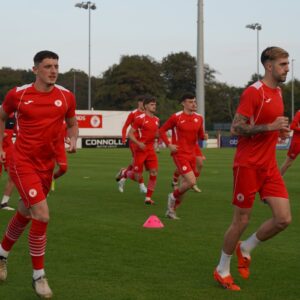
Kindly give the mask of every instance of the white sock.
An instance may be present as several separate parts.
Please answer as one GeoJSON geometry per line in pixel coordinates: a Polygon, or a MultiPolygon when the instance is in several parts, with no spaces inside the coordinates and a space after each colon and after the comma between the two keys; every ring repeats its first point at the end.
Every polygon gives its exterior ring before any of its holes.
{"type": "Polygon", "coordinates": [[[10,196],[4,195],[3,196],[1,204],[4,204],[8,202],[10,198],[10,196]]]}
{"type": "Polygon", "coordinates": [[[257,246],[262,242],[257,238],[256,233],[255,233],[252,235],[246,240],[241,243],[241,251],[243,256],[250,258],[250,252],[257,246]]]}
{"type": "Polygon", "coordinates": [[[9,252],[3,249],[1,243],[0,246],[0,256],[7,258],[9,254],[9,252]]]}
{"type": "Polygon", "coordinates": [[[44,269],[39,269],[41,270],[33,270],[33,279],[36,280],[41,277],[44,276],[45,276],[45,272],[44,269]]]}
{"type": "Polygon", "coordinates": [[[230,264],[232,256],[227,254],[222,250],[221,255],[220,261],[216,269],[218,273],[219,273],[221,277],[225,277],[229,275],[230,275],[230,264]]]}
{"type": "Polygon", "coordinates": [[[141,187],[145,187],[145,184],[144,183],[140,183],[139,186],[141,187]]]}

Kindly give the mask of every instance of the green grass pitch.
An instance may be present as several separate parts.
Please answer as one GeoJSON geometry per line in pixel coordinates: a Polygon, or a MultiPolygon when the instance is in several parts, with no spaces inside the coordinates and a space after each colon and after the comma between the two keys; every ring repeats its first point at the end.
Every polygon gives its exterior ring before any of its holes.
{"type": "MultiPolygon", "coordinates": [[[[129,149],[80,149],[77,154],[69,157],[69,173],[57,181],[55,190],[48,198],[51,215],[48,231],[48,241],[46,257],[46,272],[56,300],[159,300],[244,299],[279,300],[300,299],[299,283],[300,239],[299,231],[300,199],[300,161],[296,161],[285,177],[290,195],[293,218],[293,222],[287,230],[254,250],[250,280],[244,281],[238,276],[235,256],[232,260],[232,274],[242,289],[241,293],[222,290],[214,281],[212,274],[219,258],[224,233],[230,223],[233,209],[231,204],[232,178],[231,168],[234,149],[204,149],[207,158],[199,184],[203,192],[199,194],[191,191],[186,194],[184,203],[177,211],[182,220],[174,221],[164,218],[167,195],[171,190],[170,183],[174,166],[167,150],[159,154],[159,172],[157,185],[153,198],[156,202],[155,206],[145,206],[143,202],[144,198],[135,183],[127,181],[124,194],[118,192],[114,178],[119,168],[128,164],[130,158],[129,149]],[[166,226],[162,229],[145,229],[141,226],[151,214],[157,215],[166,226]]],[[[9,257],[8,272],[8,280],[0,285],[0,300],[23,300],[36,299],[30,283],[32,273],[26,231],[15,246],[9,257]]],[[[254,207],[251,222],[243,237],[247,237],[254,232],[258,225],[270,216],[270,209],[257,199],[254,207]]],[[[0,210],[0,235],[2,236],[12,212],[0,210]]],[[[286,151],[278,151],[278,160],[280,165],[286,156],[286,151]]],[[[15,193],[11,205],[16,206],[18,197],[15,193]]],[[[5,174],[0,181],[2,189],[5,181],[5,174]]]]}

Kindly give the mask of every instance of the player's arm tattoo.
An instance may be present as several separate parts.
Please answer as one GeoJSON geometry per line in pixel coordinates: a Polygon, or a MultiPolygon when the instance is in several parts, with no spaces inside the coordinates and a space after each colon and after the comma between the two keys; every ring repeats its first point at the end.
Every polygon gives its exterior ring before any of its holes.
{"type": "Polygon", "coordinates": [[[255,134],[264,132],[269,130],[267,124],[255,125],[248,124],[249,118],[237,113],[235,116],[231,126],[231,133],[235,135],[250,136],[255,134]]]}

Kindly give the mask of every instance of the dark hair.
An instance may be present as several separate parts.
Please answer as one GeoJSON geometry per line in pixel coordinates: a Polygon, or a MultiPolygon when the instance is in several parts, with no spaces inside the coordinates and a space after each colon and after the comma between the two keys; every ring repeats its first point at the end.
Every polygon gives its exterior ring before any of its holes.
{"type": "Polygon", "coordinates": [[[269,47],[264,50],[261,55],[261,63],[264,65],[266,61],[271,60],[269,61],[273,61],[279,58],[284,58],[289,57],[289,55],[287,51],[279,47],[271,46],[273,47],[269,47]]]}
{"type": "Polygon", "coordinates": [[[179,102],[180,103],[186,100],[187,99],[193,99],[195,98],[195,94],[191,93],[186,93],[184,94],[180,97],[179,102]]]}
{"type": "Polygon", "coordinates": [[[151,95],[147,95],[145,96],[144,97],[143,104],[144,106],[148,104],[153,102],[156,103],[157,101],[156,97],[155,97],[151,95]]]}
{"type": "Polygon", "coordinates": [[[51,51],[46,50],[42,50],[44,51],[41,51],[35,54],[35,55],[33,59],[34,63],[35,66],[42,62],[45,58],[57,59],[58,61],[59,57],[56,53],[55,53],[51,51]]]}

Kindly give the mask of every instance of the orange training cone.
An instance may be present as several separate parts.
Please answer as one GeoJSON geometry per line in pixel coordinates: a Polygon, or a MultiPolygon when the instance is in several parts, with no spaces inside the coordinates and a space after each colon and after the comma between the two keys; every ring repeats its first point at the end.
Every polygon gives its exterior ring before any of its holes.
{"type": "Polygon", "coordinates": [[[164,225],[156,215],[151,215],[145,222],[143,225],[144,228],[163,228],[164,226],[164,225]]]}

